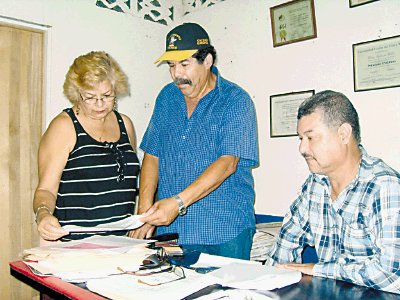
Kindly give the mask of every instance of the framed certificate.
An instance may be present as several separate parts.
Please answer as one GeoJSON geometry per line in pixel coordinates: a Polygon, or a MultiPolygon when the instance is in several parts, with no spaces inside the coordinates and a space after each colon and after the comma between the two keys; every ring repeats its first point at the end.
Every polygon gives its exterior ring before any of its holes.
{"type": "Polygon", "coordinates": [[[354,7],[369,3],[378,1],[380,0],[349,0],[349,5],[350,7],[354,7]]]}
{"type": "Polygon", "coordinates": [[[270,96],[270,138],[276,137],[297,136],[297,115],[298,109],[301,103],[306,99],[315,94],[315,90],[309,90],[307,91],[295,92],[270,96]]]}
{"type": "Polygon", "coordinates": [[[400,36],[395,36],[382,39],[359,43],[353,45],[353,61],[354,83],[354,92],[387,88],[396,87],[400,86],[400,36]]]}
{"type": "Polygon", "coordinates": [[[314,0],[294,0],[270,8],[270,13],[272,29],[273,43],[274,47],[314,38],[317,38],[315,13],[314,4],[314,0]]]}

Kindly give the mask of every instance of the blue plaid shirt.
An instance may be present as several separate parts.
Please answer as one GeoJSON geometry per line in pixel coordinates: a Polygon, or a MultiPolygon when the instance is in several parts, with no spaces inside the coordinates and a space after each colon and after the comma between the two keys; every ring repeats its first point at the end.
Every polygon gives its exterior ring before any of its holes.
{"type": "Polygon", "coordinates": [[[251,169],[258,164],[258,149],[256,119],[254,104],[248,94],[241,88],[235,84],[224,79],[218,74],[217,68],[213,66],[212,70],[217,76],[216,87],[200,100],[190,118],[188,120],[186,104],[183,95],[175,84],[171,83],[164,87],[157,98],[153,114],[140,146],[143,151],[158,157],[159,173],[158,198],[162,199],[167,198],[179,193],[192,183],[206,168],[223,155],[230,155],[240,158],[237,167],[236,172],[226,179],[218,188],[202,199],[189,206],[185,216],[179,216],[168,226],[162,226],[157,229],[158,234],[173,232],[179,232],[179,243],[183,245],[193,244],[204,245],[212,245],[224,243],[238,236],[244,229],[255,228],[253,179],[251,169]]]}
{"type": "Polygon", "coordinates": [[[271,250],[267,264],[294,262],[301,262],[301,252],[305,245],[315,246],[319,260],[313,269],[313,275],[337,279],[381,290],[400,293],[400,174],[385,164],[382,160],[369,156],[361,145],[362,159],[357,176],[333,203],[330,196],[330,183],[326,176],[311,174],[304,184],[299,196],[291,206],[290,210],[284,219],[278,240],[271,250]]]}

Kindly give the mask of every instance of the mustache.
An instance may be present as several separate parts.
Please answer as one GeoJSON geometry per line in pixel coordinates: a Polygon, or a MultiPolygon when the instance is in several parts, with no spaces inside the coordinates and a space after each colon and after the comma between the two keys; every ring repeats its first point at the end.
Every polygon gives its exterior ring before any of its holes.
{"type": "Polygon", "coordinates": [[[174,82],[176,85],[187,84],[192,85],[192,81],[188,79],[180,78],[175,78],[174,82]]]}

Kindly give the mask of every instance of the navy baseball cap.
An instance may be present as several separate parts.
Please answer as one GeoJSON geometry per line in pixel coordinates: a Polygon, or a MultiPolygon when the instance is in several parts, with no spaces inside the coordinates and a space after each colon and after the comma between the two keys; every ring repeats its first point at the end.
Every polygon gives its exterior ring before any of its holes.
{"type": "Polygon", "coordinates": [[[190,57],[194,54],[199,50],[210,46],[210,42],[209,37],[206,31],[199,25],[195,23],[184,23],[178,26],[173,29],[167,34],[166,41],[166,49],[165,53],[158,58],[154,63],[158,63],[160,61],[181,61],[186,59],[190,57]]]}

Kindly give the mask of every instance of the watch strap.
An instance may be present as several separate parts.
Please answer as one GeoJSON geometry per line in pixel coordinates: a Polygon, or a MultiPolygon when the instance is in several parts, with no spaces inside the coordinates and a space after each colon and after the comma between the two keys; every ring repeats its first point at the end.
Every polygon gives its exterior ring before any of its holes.
{"type": "Polygon", "coordinates": [[[177,195],[174,196],[174,197],[178,204],[178,214],[181,216],[185,215],[187,211],[187,209],[182,199],[177,195]]]}

